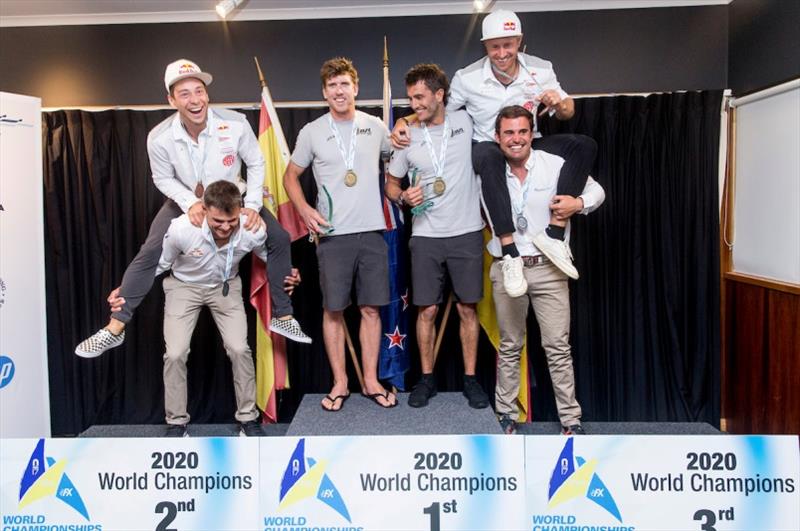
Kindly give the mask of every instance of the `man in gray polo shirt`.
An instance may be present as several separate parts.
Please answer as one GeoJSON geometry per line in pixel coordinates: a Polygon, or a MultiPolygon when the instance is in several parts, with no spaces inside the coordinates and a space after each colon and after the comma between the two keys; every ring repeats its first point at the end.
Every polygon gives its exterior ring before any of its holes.
{"type": "Polygon", "coordinates": [[[284,185],[291,200],[312,233],[320,236],[317,251],[323,300],[323,337],[333,374],[333,387],[321,404],[327,411],[338,411],[349,396],[345,359],[345,326],[343,312],[350,304],[351,289],[355,288],[361,319],[359,334],[364,382],[363,394],[384,408],[396,406],[396,396],[384,388],[377,378],[378,353],[381,339],[381,325],[379,307],[389,303],[388,256],[387,247],[381,233],[387,226],[383,215],[379,165],[381,153],[390,151],[388,132],[381,120],[356,110],[355,101],[358,91],[358,74],[349,59],[338,57],[326,61],[321,68],[322,93],[329,106],[329,112],[303,127],[298,136],[294,152],[284,175],[284,185]],[[319,194],[316,209],[306,201],[298,178],[308,166],[312,166],[319,194]]]}
{"type": "Polygon", "coordinates": [[[488,397],[475,378],[479,329],[476,306],[482,297],[483,223],[480,213],[480,186],[471,164],[472,121],[466,111],[445,111],[450,82],[444,72],[435,64],[420,64],[410,69],[405,78],[408,96],[418,119],[417,125],[410,128],[411,143],[407,149],[395,151],[390,164],[385,193],[391,200],[412,206],[413,221],[411,238],[413,302],[418,308],[416,329],[421,361],[422,375],[410,394],[408,402],[411,407],[424,407],[437,392],[433,373],[435,320],[442,297],[446,275],[450,277],[460,319],[460,334],[465,375],[463,393],[472,408],[486,408],[489,404],[488,397]],[[408,173],[411,186],[402,191],[400,179],[408,173]]]}

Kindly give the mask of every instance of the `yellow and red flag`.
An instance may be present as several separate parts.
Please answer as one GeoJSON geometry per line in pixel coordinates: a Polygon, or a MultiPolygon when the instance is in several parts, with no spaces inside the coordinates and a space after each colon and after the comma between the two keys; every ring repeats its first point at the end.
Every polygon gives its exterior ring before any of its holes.
{"type": "MultiPolygon", "coordinates": [[[[256,329],[256,403],[265,414],[264,422],[277,422],[277,402],[276,391],[289,388],[289,380],[285,338],[270,332],[269,325],[271,318],[271,301],[268,279],[264,263],[253,254],[250,294],[250,303],[257,310],[256,329]]],[[[293,241],[307,234],[307,230],[300,217],[294,209],[282,184],[282,180],[290,155],[270,93],[261,75],[262,90],[258,135],[258,139],[265,162],[265,170],[263,189],[263,206],[271,211],[288,233],[293,241]]]]}
{"type": "MultiPolygon", "coordinates": [[[[488,252],[484,251],[483,299],[478,304],[477,310],[480,323],[495,350],[499,351],[500,336],[493,297],[492,284],[488,273],[494,259],[488,252]]],[[[517,399],[520,409],[518,422],[530,422],[532,418],[532,412],[530,392],[530,384],[527,349],[527,336],[521,352],[520,365],[520,385],[517,399]]],[[[484,230],[484,244],[488,243],[493,235],[487,226],[484,230]]]]}

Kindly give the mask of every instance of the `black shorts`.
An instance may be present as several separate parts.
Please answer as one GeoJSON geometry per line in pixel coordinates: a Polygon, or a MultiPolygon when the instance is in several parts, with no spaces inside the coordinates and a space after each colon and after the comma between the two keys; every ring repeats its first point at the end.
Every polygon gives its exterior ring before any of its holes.
{"type": "Polygon", "coordinates": [[[382,306],[389,303],[388,255],[387,246],[381,232],[374,231],[321,238],[316,252],[318,256],[320,284],[323,297],[323,307],[330,311],[341,311],[350,305],[351,292],[354,285],[356,290],[356,303],[360,306],[382,306]]]}
{"type": "Polygon", "coordinates": [[[483,235],[481,230],[473,232],[453,237],[437,238],[414,236],[410,239],[410,245],[412,262],[413,302],[415,306],[428,306],[441,303],[445,281],[445,272],[450,277],[456,299],[463,303],[478,303],[483,297],[483,235]]]}

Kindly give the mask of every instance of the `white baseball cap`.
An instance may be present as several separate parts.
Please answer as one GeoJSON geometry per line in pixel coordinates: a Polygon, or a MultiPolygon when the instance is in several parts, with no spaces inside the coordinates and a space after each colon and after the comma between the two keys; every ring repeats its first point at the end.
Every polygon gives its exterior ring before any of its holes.
{"type": "Polygon", "coordinates": [[[498,10],[486,16],[482,23],[482,41],[499,38],[518,36],[522,36],[522,28],[520,20],[514,12],[503,10],[498,10]]]}
{"type": "Polygon", "coordinates": [[[202,71],[200,67],[195,63],[187,59],[179,59],[167,65],[165,72],[164,81],[168,93],[172,85],[181,80],[187,78],[196,78],[200,80],[206,85],[211,84],[213,79],[212,75],[202,71]]]}

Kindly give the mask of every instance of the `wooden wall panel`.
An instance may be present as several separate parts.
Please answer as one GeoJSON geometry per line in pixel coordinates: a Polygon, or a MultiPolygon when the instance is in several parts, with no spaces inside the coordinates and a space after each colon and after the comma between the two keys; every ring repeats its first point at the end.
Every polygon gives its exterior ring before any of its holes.
{"type": "Polygon", "coordinates": [[[740,434],[752,433],[787,434],[800,434],[800,295],[749,283],[725,279],[726,298],[725,347],[723,353],[726,369],[723,384],[723,414],[728,432],[740,434]]]}

